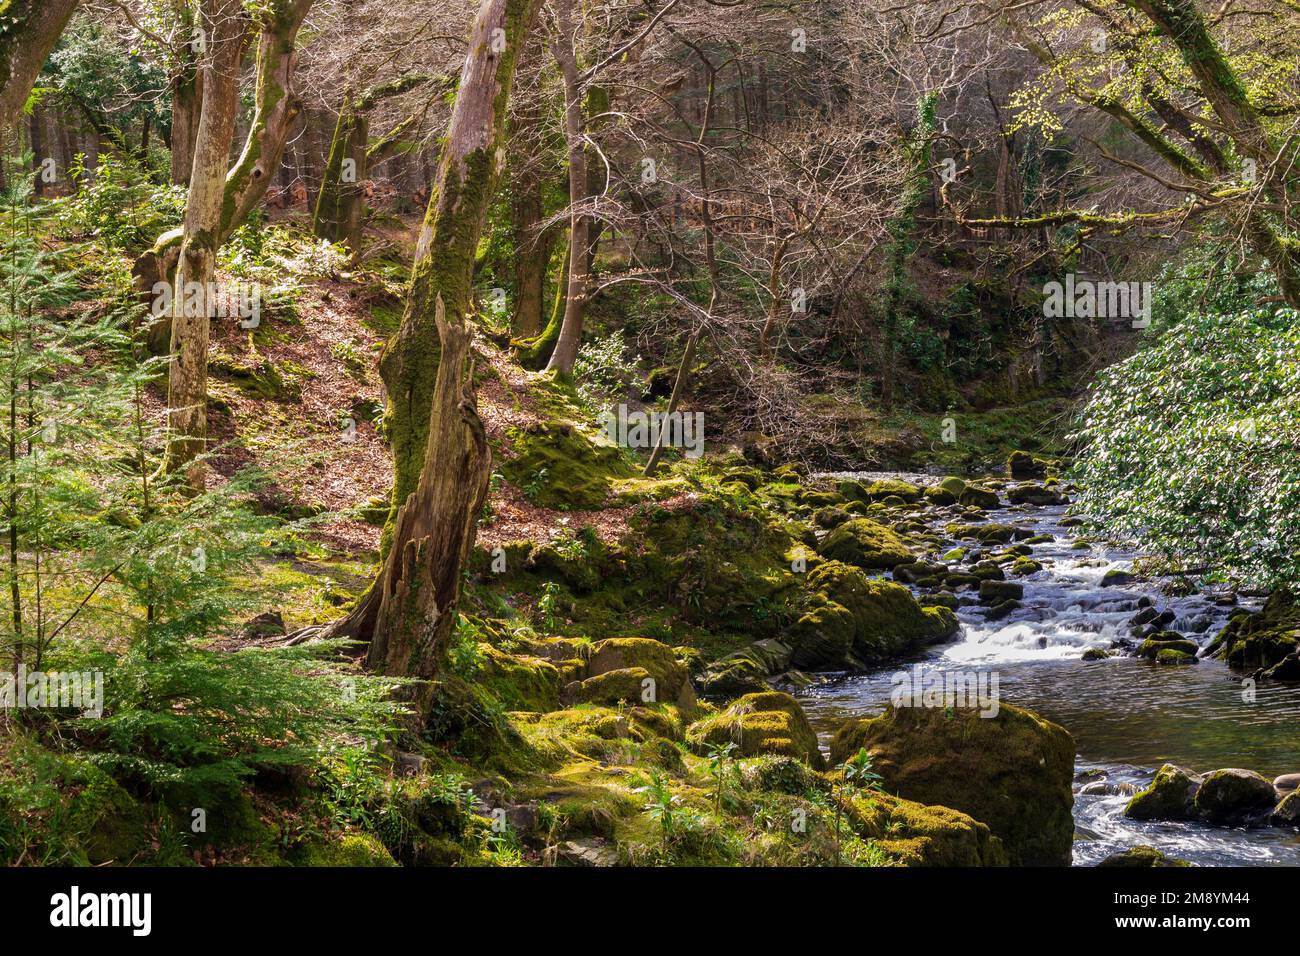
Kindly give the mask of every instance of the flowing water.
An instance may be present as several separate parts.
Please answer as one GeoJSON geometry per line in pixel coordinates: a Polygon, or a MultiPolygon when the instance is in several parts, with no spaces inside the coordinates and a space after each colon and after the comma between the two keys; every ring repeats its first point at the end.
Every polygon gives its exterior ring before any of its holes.
{"type": "MultiPolygon", "coordinates": [[[[1144,595],[1176,616],[1170,628],[1205,646],[1224,623],[1232,606],[1219,606],[1210,595],[1166,596],[1152,582],[1100,587],[1107,570],[1130,568],[1134,554],[1098,545],[1075,551],[1073,529],[1060,526],[1066,507],[1020,506],[989,511],[990,520],[1054,535],[1054,542],[1030,546],[1044,570],[1018,580],[1026,586],[1022,608],[997,621],[989,621],[984,605],[963,605],[957,612],[963,630],[952,643],[933,647],[914,663],[926,672],[996,672],[1000,700],[1032,710],[1070,730],[1078,750],[1075,786],[1075,865],[1095,864],[1107,855],[1137,844],[1153,845],[1171,855],[1200,865],[1300,865],[1300,835],[1295,830],[1218,828],[1194,823],[1155,823],[1130,820],[1121,814],[1132,790],[1146,785],[1162,762],[1173,762],[1202,773],[1224,767],[1245,767],[1269,777],[1300,770],[1300,685],[1262,684],[1250,695],[1240,679],[1217,661],[1202,659],[1196,665],[1160,666],[1129,656],[1084,662],[1081,658],[1086,648],[1109,648],[1113,639],[1128,636],[1129,623],[1144,595]]],[[[848,717],[875,715],[888,703],[899,664],[865,674],[827,678],[803,691],[805,709],[824,740],[848,717]]]]}

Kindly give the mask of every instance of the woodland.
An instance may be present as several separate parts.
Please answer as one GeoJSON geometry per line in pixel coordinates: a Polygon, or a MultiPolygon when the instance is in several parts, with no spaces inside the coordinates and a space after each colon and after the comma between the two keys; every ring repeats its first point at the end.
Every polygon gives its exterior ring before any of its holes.
{"type": "Polygon", "coordinates": [[[0,862],[13,866],[1075,866],[1300,865],[1300,605],[1300,174],[1300,3],[1274,0],[0,0],[0,862]]]}

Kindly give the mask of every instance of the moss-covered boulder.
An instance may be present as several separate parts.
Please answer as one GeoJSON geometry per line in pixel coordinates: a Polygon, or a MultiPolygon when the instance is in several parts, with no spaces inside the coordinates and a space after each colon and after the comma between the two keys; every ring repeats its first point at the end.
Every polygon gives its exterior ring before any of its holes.
{"type": "Polygon", "coordinates": [[[984,509],[996,508],[1000,503],[997,493],[989,488],[968,483],[958,496],[958,502],[962,505],[984,509]]]}
{"type": "Polygon", "coordinates": [[[1148,868],[1189,867],[1193,865],[1186,861],[1169,857],[1154,847],[1143,845],[1138,845],[1107,857],[1096,865],[1100,867],[1115,868],[1148,868]]]}
{"type": "Polygon", "coordinates": [[[955,522],[945,525],[945,532],[953,537],[965,539],[975,539],[985,544],[994,543],[1008,543],[1015,537],[1015,530],[1012,526],[999,523],[975,524],[955,522]]]}
{"type": "Polygon", "coordinates": [[[912,561],[913,557],[907,546],[897,534],[888,528],[869,518],[856,518],[840,525],[827,535],[818,548],[819,554],[830,560],[840,561],[867,569],[891,569],[897,565],[912,561]]]}
{"type": "Polygon", "coordinates": [[[953,808],[987,824],[1002,841],[1012,865],[1069,865],[1074,827],[1071,813],[1074,741],[1066,730],[1034,714],[1003,703],[994,717],[984,717],[974,708],[889,707],[880,717],[849,722],[836,733],[831,746],[832,763],[840,763],[864,747],[873,757],[873,769],[881,775],[885,790],[921,803],[953,808]]]}
{"type": "Polygon", "coordinates": [[[776,690],[744,695],[720,713],[704,719],[690,726],[687,731],[687,743],[698,753],[706,753],[710,745],[734,743],[742,756],[781,755],[802,759],[818,770],[823,766],[823,759],[817,744],[817,738],[798,702],[788,694],[776,690]]]}
{"type": "Polygon", "coordinates": [[[1028,504],[1038,506],[1060,505],[1066,503],[1068,499],[1057,488],[1049,487],[1035,483],[1027,483],[1013,486],[1007,489],[1008,501],[1012,504],[1028,504]]]}
{"type": "Polygon", "coordinates": [[[1181,638],[1161,639],[1152,638],[1143,641],[1139,646],[1136,652],[1137,656],[1155,660],[1160,652],[1168,650],[1194,656],[1198,650],[1198,646],[1195,642],[1181,638]]]}
{"type": "Polygon", "coordinates": [[[860,834],[875,841],[879,847],[903,866],[975,867],[1004,866],[1009,862],[1003,845],[986,824],[956,810],[941,806],[928,806],[887,794],[857,793],[848,801],[855,828],[860,834]]]}
{"type": "Polygon", "coordinates": [[[1276,826],[1290,826],[1295,827],[1300,826],[1300,791],[1291,791],[1283,797],[1274,810],[1269,821],[1276,826]]]}
{"type": "Polygon", "coordinates": [[[1193,805],[1195,796],[1204,778],[1191,771],[1172,764],[1165,764],[1158,771],[1150,784],[1131,798],[1125,808],[1124,815],[1141,820],[1188,820],[1195,816],[1193,805]]]}
{"type": "Polygon", "coordinates": [[[1227,768],[1214,771],[1206,775],[1194,798],[1194,810],[1203,819],[1212,823],[1229,824],[1242,822],[1271,810],[1276,802],[1276,795],[1272,782],[1255,772],[1237,768],[1227,768]]]}
{"type": "Polygon", "coordinates": [[[538,711],[554,710],[558,707],[561,691],[567,682],[564,678],[576,676],[571,671],[563,672],[551,661],[529,656],[508,654],[488,644],[480,644],[481,662],[476,681],[490,690],[507,710],[538,711]]]}
{"type": "Polygon", "coordinates": [[[792,648],[791,663],[798,668],[819,669],[883,662],[949,638],[960,629],[954,613],[946,607],[922,607],[907,588],[896,583],[867,577],[860,569],[837,561],[828,561],[808,573],[809,608],[787,631],[787,641],[792,648]]]}
{"type": "Polygon", "coordinates": [[[1281,589],[1272,593],[1258,612],[1235,611],[1212,643],[1210,652],[1223,660],[1234,669],[1252,672],[1262,668],[1271,668],[1300,650],[1300,604],[1291,590],[1281,589]]]}
{"type": "Polygon", "coordinates": [[[633,470],[621,450],[593,429],[563,420],[545,420],[510,430],[507,435],[512,455],[501,462],[500,469],[506,479],[520,488],[528,499],[540,507],[564,510],[586,510],[600,508],[609,498],[612,480],[632,477],[633,470]]]}
{"type": "Polygon", "coordinates": [[[1046,463],[1036,459],[1028,453],[1017,449],[1008,456],[1007,469],[1010,476],[1015,479],[1027,479],[1044,477],[1047,472],[1046,463]]]}
{"type": "Polygon", "coordinates": [[[671,703],[684,708],[695,706],[695,696],[686,666],[677,658],[673,648],[661,642],[646,638],[629,637],[603,640],[592,646],[587,666],[588,680],[611,672],[640,667],[653,679],[654,684],[647,689],[652,697],[638,696],[644,702],[671,703]]]}

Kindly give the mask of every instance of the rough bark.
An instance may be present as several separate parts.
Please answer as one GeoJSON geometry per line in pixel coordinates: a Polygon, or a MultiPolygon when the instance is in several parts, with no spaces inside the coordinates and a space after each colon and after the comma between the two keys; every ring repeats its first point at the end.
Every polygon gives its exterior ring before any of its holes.
{"type": "Polygon", "coordinates": [[[576,53],[576,42],[572,0],[559,0],[556,13],[559,34],[554,45],[555,56],[562,76],[565,96],[564,121],[569,170],[570,230],[568,281],[564,315],[557,341],[545,368],[565,376],[572,374],[580,343],[589,287],[590,220],[585,209],[589,194],[582,100],[576,53]]]}
{"type": "Polygon", "coordinates": [[[515,180],[512,204],[512,236],[515,249],[515,265],[516,301],[512,322],[512,331],[515,336],[525,338],[536,336],[541,331],[544,306],[546,267],[550,257],[552,237],[550,233],[544,235],[538,232],[544,213],[541,177],[530,170],[515,180]]]}
{"type": "MultiPolygon", "coordinates": [[[[417,487],[398,513],[389,554],[379,585],[377,618],[367,657],[368,667],[384,674],[429,680],[439,672],[455,623],[462,567],[474,543],[477,520],[487,494],[492,456],[476,408],[471,354],[472,333],[463,316],[447,319],[440,295],[434,311],[442,350],[432,403],[425,458],[417,487]]],[[[427,701],[428,687],[417,690],[416,701],[427,701]]]]}
{"type": "MultiPolygon", "coordinates": [[[[518,57],[537,14],[540,0],[482,0],[474,25],[437,176],[419,239],[402,323],[380,362],[387,389],[395,459],[394,519],[385,536],[383,570],[350,616],[328,627],[304,631],[289,639],[295,642],[317,636],[346,636],[369,642],[366,661],[374,671],[426,681],[439,673],[454,628],[463,562],[472,547],[491,468],[491,455],[475,408],[469,315],[474,257],[503,160],[505,114],[518,57]]],[[[432,691],[426,682],[414,694],[417,711],[424,712],[432,691]]]]}
{"type": "Polygon", "coordinates": [[[239,75],[249,24],[240,0],[205,0],[201,13],[207,48],[204,61],[204,98],[195,151],[194,165],[183,223],[172,297],[168,386],[168,437],[166,465],[169,471],[183,471],[190,488],[202,488],[204,471],[196,459],[203,452],[206,439],[207,360],[210,306],[208,296],[214,272],[225,191],[225,175],[229,146],[234,135],[237,112],[239,75]]]}
{"type": "Polygon", "coordinates": [[[361,183],[367,176],[367,151],[369,135],[369,124],[364,114],[356,110],[352,96],[348,93],[344,99],[336,124],[313,216],[313,231],[316,236],[334,242],[349,241],[355,247],[361,219],[361,183]],[[350,160],[352,176],[346,175],[350,160]]]}
{"type": "Polygon", "coordinates": [[[484,0],[478,12],[435,185],[417,245],[416,258],[402,323],[381,357],[380,370],[388,395],[387,419],[394,458],[394,514],[416,488],[425,458],[431,403],[441,350],[431,305],[440,294],[454,323],[471,311],[472,273],[475,253],[504,156],[505,110],[519,53],[536,16],[539,0],[484,0]]]}
{"type": "Polygon", "coordinates": [[[71,16],[79,4],[78,0],[0,0],[0,16],[11,23],[0,35],[0,129],[12,128],[24,109],[37,76],[71,16]]]}

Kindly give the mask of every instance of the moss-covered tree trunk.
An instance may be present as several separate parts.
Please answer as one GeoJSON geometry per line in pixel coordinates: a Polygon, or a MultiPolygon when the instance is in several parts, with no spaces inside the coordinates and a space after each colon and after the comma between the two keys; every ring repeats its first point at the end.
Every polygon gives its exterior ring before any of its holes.
{"type": "MultiPolygon", "coordinates": [[[[254,113],[241,155],[227,174],[225,170],[234,129],[228,133],[222,158],[223,186],[213,238],[214,252],[223,245],[263,198],[281,162],[290,130],[301,109],[301,101],[293,94],[291,83],[296,62],[296,37],[313,0],[277,0],[260,12],[254,113]]],[[[146,298],[155,283],[174,273],[184,235],[184,227],[164,233],[137,261],[133,269],[137,287],[146,298]]],[[[162,354],[171,339],[170,321],[153,322],[146,340],[154,354],[162,354]]],[[[200,80],[202,91],[201,111],[205,113],[210,102],[206,70],[200,80]]]]}
{"type": "Polygon", "coordinates": [[[240,0],[204,0],[201,10],[206,50],[203,66],[204,98],[172,292],[169,340],[167,469],[184,472],[190,488],[201,489],[204,471],[195,460],[203,452],[206,439],[207,362],[211,289],[218,246],[229,145],[233,139],[237,115],[239,77],[249,24],[240,0]]]}
{"type": "Polygon", "coordinates": [[[1293,137],[1281,146],[1269,133],[1260,114],[1250,100],[1245,85],[1213,37],[1203,15],[1192,0],[1125,0],[1126,5],[1142,13],[1175,43],[1225,132],[1232,140],[1239,155],[1254,162],[1265,192],[1282,214],[1276,218],[1260,211],[1254,201],[1246,217],[1246,232],[1256,252],[1270,261],[1284,298],[1291,307],[1300,308],[1300,238],[1290,233],[1286,224],[1294,221],[1294,166],[1297,150],[1293,137]]]}
{"type": "Polygon", "coordinates": [[[369,134],[367,118],[355,109],[354,96],[346,92],[336,123],[313,215],[313,231],[316,236],[336,243],[352,237],[360,219],[359,204],[360,183],[366,176],[365,166],[369,134]]]}
{"type": "Polygon", "coordinates": [[[0,129],[12,129],[24,109],[36,79],[47,58],[79,4],[79,0],[0,0],[0,129]]]}
{"type": "Polygon", "coordinates": [[[585,209],[589,196],[582,95],[577,63],[576,36],[572,0],[559,0],[556,11],[558,34],[554,47],[555,55],[562,76],[565,96],[564,123],[569,170],[570,226],[568,283],[563,320],[546,368],[566,377],[572,373],[580,344],[589,287],[589,265],[590,221],[585,209]]]}
{"type": "Polygon", "coordinates": [[[529,338],[540,334],[544,309],[546,267],[550,257],[552,235],[539,233],[539,227],[544,215],[543,180],[534,170],[529,170],[515,178],[512,202],[512,236],[515,249],[515,265],[516,301],[512,321],[512,332],[516,337],[529,338]]]}
{"type": "Polygon", "coordinates": [[[519,51],[535,18],[538,0],[483,0],[475,23],[473,44],[465,64],[435,186],[418,241],[410,288],[402,323],[380,358],[380,371],[388,393],[387,421],[394,459],[394,514],[416,487],[425,457],[431,402],[441,349],[433,318],[433,301],[441,294],[453,323],[470,312],[473,260],[504,154],[505,108],[519,51]]]}
{"type": "MultiPolygon", "coordinates": [[[[416,489],[398,512],[388,558],[378,583],[377,615],[366,662],[371,669],[389,675],[430,679],[438,673],[454,628],[463,565],[475,541],[476,525],[487,493],[492,456],[476,408],[471,352],[472,330],[463,316],[447,318],[440,294],[434,306],[441,347],[423,465],[416,489]]],[[[427,685],[416,693],[422,712],[428,697],[427,685]]]]}
{"type": "MultiPolygon", "coordinates": [[[[394,516],[384,540],[384,563],[378,579],[347,618],[317,632],[369,641],[367,656],[369,667],[384,674],[429,679],[439,672],[454,625],[463,563],[473,545],[477,522],[487,490],[492,457],[475,408],[469,317],[474,258],[504,157],[505,113],[518,59],[542,0],[482,0],[473,28],[436,181],[419,238],[402,324],[381,358],[395,462],[394,516]]],[[[429,698],[427,686],[416,696],[422,711],[429,698]]]]}

